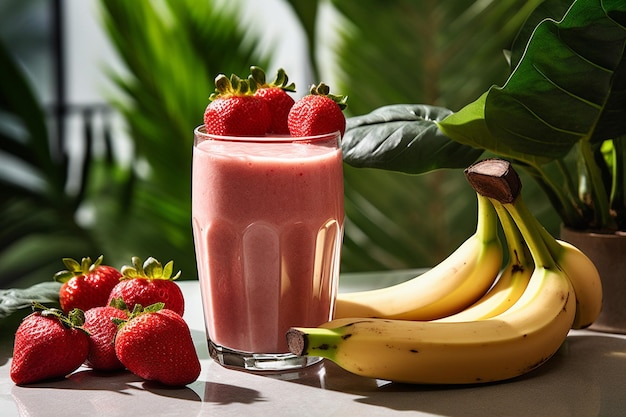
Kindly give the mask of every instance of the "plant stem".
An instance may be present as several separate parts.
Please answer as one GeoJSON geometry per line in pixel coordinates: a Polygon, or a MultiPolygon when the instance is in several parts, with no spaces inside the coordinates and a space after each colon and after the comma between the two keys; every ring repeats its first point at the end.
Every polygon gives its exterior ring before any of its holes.
{"type": "Polygon", "coordinates": [[[618,230],[626,230],[626,198],[624,189],[626,186],[626,134],[613,139],[612,184],[610,200],[610,208],[614,213],[614,217],[617,224],[618,230]]]}
{"type": "Polygon", "coordinates": [[[595,160],[589,141],[581,141],[580,148],[585,167],[588,172],[588,178],[591,182],[589,187],[592,206],[594,214],[594,227],[600,229],[616,229],[615,223],[609,212],[609,199],[606,188],[602,180],[602,174],[595,160]]]}
{"type": "MultiPolygon", "coordinates": [[[[542,190],[544,191],[565,225],[575,228],[584,228],[585,223],[585,219],[582,202],[578,199],[573,187],[564,189],[556,184],[554,182],[550,175],[548,175],[542,167],[535,165],[524,165],[523,167],[526,172],[533,177],[542,190]]],[[[560,170],[566,178],[568,177],[566,167],[561,165],[560,170]]],[[[572,181],[568,181],[568,187],[571,182],[572,181]]]]}

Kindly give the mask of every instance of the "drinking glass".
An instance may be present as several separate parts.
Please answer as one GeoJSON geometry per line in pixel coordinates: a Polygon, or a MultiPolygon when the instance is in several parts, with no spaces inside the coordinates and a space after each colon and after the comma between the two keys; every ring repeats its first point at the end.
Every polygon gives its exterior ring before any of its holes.
{"type": "Polygon", "coordinates": [[[255,371],[285,371],[306,367],[321,360],[314,357],[298,357],[288,352],[285,333],[289,328],[318,326],[332,318],[337,290],[344,219],[342,158],[339,133],[310,137],[226,137],[207,134],[202,126],[194,130],[192,186],[192,218],[195,250],[210,354],[215,361],[226,367],[255,371]]]}

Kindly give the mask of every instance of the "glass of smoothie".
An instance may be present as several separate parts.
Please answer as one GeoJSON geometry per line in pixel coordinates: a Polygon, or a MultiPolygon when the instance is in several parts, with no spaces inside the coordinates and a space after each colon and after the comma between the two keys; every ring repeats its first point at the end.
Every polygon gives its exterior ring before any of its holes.
{"type": "Polygon", "coordinates": [[[254,371],[287,371],[305,367],[317,362],[319,358],[298,357],[288,352],[285,332],[293,326],[318,326],[332,318],[338,282],[344,218],[342,158],[339,133],[310,137],[269,136],[261,137],[224,137],[207,134],[202,126],[194,130],[192,189],[192,220],[197,264],[210,354],[215,361],[226,367],[254,371]]]}

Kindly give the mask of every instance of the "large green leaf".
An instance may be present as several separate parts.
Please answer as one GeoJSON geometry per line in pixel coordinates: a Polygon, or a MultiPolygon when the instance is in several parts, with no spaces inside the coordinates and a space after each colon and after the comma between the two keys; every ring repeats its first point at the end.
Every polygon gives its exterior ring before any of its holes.
{"type": "Polygon", "coordinates": [[[348,120],[346,134],[341,143],[345,162],[356,167],[379,168],[414,174],[420,174],[444,168],[464,168],[474,162],[483,151],[463,145],[448,138],[441,133],[436,123],[451,114],[450,110],[440,107],[421,105],[387,105],[365,115],[353,117],[348,120]]]}
{"type": "Polygon", "coordinates": [[[525,45],[523,41],[529,31],[528,26],[523,30],[513,52],[514,64],[520,58],[504,86],[491,88],[477,100],[439,123],[440,128],[450,137],[462,143],[488,150],[506,158],[522,163],[540,183],[560,215],[564,223],[571,227],[582,228],[614,229],[626,227],[615,223],[614,213],[626,211],[623,200],[610,202],[609,192],[617,183],[612,179],[601,149],[603,142],[626,135],[626,63],[624,57],[626,42],[626,3],[622,1],[575,0],[559,21],[554,19],[564,10],[561,2],[553,1],[554,8],[544,8],[533,14],[526,25],[533,25],[539,19],[525,45]],[[541,21],[537,13],[552,13],[541,21]],[[559,170],[550,172],[550,165],[559,165],[559,170]]]}
{"type": "Polygon", "coordinates": [[[561,21],[545,18],[536,27],[517,66],[503,87],[493,87],[481,98],[439,123],[445,133],[459,142],[489,150],[504,156],[535,164],[565,157],[572,147],[582,140],[597,143],[626,133],[626,91],[624,87],[624,49],[626,42],[626,3],[617,1],[579,0],[573,3],[561,21]],[[485,122],[478,122],[483,117],[485,122]]]}

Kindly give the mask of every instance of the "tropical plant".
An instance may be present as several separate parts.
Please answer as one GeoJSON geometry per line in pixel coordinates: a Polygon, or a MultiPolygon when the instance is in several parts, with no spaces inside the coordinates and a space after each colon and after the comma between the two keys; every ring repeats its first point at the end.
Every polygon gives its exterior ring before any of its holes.
{"type": "Polygon", "coordinates": [[[108,34],[126,67],[123,73],[108,72],[123,94],[112,93],[110,98],[115,107],[123,113],[134,148],[132,172],[135,180],[127,195],[129,217],[123,220],[123,228],[132,228],[132,234],[125,243],[126,248],[133,248],[137,256],[174,259],[183,271],[183,278],[196,277],[196,270],[191,229],[191,153],[193,141],[193,128],[202,122],[202,115],[214,86],[214,77],[219,73],[248,73],[250,61],[266,67],[268,61],[255,52],[259,47],[257,38],[249,41],[233,10],[215,7],[215,1],[169,0],[157,7],[154,2],[129,2],[122,0],[101,1],[103,21],[108,34]]]}
{"type": "Polygon", "coordinates": [[[25,284],[42,281],[42,275],[52,280],[51,272],[64,254],[78,250],[90,251],[97,247],[96,242],[77,223],[74,216],[80,197],[66,193],[65,186],[68,175],[68,167],[62,154],[54,152],[55,148],[50,143],[45,115],[24,74],[2,42],[0,42],[0,67],[2,71],[0,78],[0,163],[0,258],[1,281],[10,282],[20,279],[25,284]]]}
{"type": "Polygon", "coordinates": [[[441,161],[419,160],[416,155],[435,150],[439,155],[454,142],[466,146],[459,154],[469,156],[477,149],[485,150],[516,163],[538,182],[565,225],[577,229],[589,229],[612,232],[626,229],[626,200],[625,196],[626,136],[624,88],[625,70],[624,52],[626,45],[626,4],[622,1],[574,0],[548,0],[535,9],[521,29],[511,51],[511,73],[503,87],[493,86],[476,100],[454,113],[434,112],[430,106],[401,105],[378,109],[351,122],[344,143],[348,162],[361,166],[369,166],[412,173],[427,171],[450,162],[459,156],[443,155],[441,161]],[[408,131],[412,131],[400,139],[393,135],[402,129],[408,131]],[[379,150],[373,154],[369,149],[379,150]]]}
{"type": "Polygon", "coordinates": [[[247,69],[247,62],[267,63],[254,52],[258,44],[245,41],[246,35],[232,11],[219,11],[210,3],[170,1],[168,10],[157,7],[151,2],[105,1],[102,5],[103,18],[113,41],[132,76],[128,77],[109,72],[124,94],[111,94],[110,100],[123,112],[132,142],[132,159],[130,167],[121,162],[124,158],[112,158],[116,141],[108,130],[104,132],[104,152],[95,152],[94,126],[86,123],[81,153],[77,157],[81,168],[78,176],[70,179],[70,159],[65,148],[55,146],[54,138],[49,135],[45,114],[23,72],[9,53],[0,44],[0,106],[0,143],[2,147],[0,170],[0,278],[5,285],[18,282],[22,286],[52,279],[52,275],[62,267],[61,258],[105,255],[105,263],[120,267],[134,256],[175,259],[184,274],[183,279],[196,277],[196,271],[190,225],[190,176],[192,129],[198,123],[212,87],[214,73],[221,71],[240,72],[247,69]]]}

